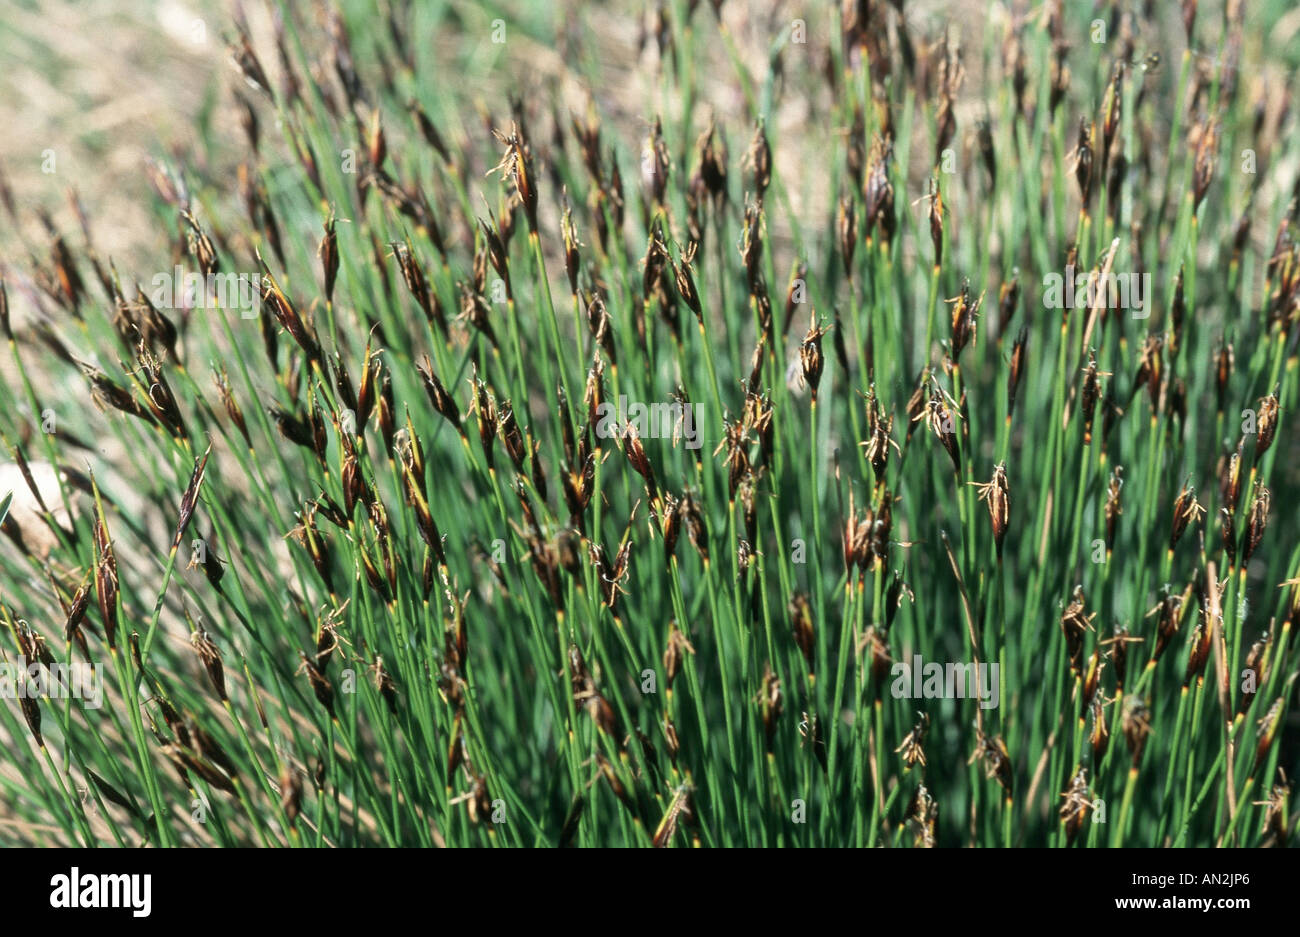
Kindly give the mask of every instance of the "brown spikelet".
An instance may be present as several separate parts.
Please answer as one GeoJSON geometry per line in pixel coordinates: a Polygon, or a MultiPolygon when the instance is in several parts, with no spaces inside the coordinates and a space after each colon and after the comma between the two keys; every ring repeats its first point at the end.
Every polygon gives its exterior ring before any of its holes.
{"type": "Polygon", "coordinates": [[[1011,354],[1008,374],[1007,389],[1008,403],[1007,416],[1009,420],[1013,411],[1016,398],[1023,374],[1025,358],[1025,348],[1027,337],[1027,328],[1022,326],[1013,346],[1011,354]]]}
{"type": "Polygon", "coordinates": [[[667,684],[671,687],[683,663],[685,653],[695,654],[695,649],[686,636],[678,627],[676,621],[672,621],[669,627],[669,634],[663,657],[663,662],[667,684]]]}
{"type": "Polygon", "coordinates": [[[1190,524],[1198,523],[1205,514],[1205,508],[1200,504],[1195,495],[1195,489],[1185,482],[1174,502],[1171,536],[1169,547],[1172,551],[1190,524]]]}
{"type": "Polygon", "coordinates": [[[968,762],[970,764],[978,760],[984,763],[986,779],[996,779],[1006,795],[1011,797],[1013,784],[1013,768],[1006,744],[1000,735],[988,736],[982,729],[977,727],[977,743],[976,748],[968,762]]]}
{"type": "Polygon", "coordinates": [[[918,712],[916,722],[894,751],[902,755],[902,762],[909,768],[919,763],[923,767],[927,764],[924,749],[924,743],[930,722],[930,717],[925,712],[918,712]]]}
{"type": "Polygon", "coordinates": [[[206,631],[196,630],[191,633],[191,645],[199,659],[219,699],[223,702],[228,700],[225,684],[225,675],[220,652],[216,644],[211,640],[206,631]]]}
{"type": "Polygon", "coordinates": [[[96,562],[95,583],[97,599],[104,628],[106,641],[110,648],[116,648],[116,634],[118,622],[118,585],[117,564],[112,544],[106,524],[102,503],[97,486],[95,486],[96,515],[92,527],[96,562]]]}
{"type": "Polygon", "coordinates": [[[1257,434],[1256,441],[1256,461],[1263,457],[1270,447],[1275,436],[1279,420],[1279,403],[1276,391],[1260,400],[1256,425],[1257,434]]]}
{"type": "Polygon", "coordinates": [[[1066,791],[1061,795],[1065,800],[1059,811],[1061,820],[1065,827],[1068,843],[1072,844],[1089,814],[1094,808],[1087,780],[1087,767],[1080,767],[1072,778],[1066,791]]]}
{"type": "Polygon", "coordinates": [[[334,691],[331,682],[306,654],[300,652],[300,661],[299,672],[305,672],[318,701],[326,710],[332,719],[335,715],[334,704],[334,691]]]}
{"type": "Polygon", "coordinates": [[[810,320],[809,327],[800,348],[800,362],[804,382],[811,388],[812,402],[815,407],[821,378],[824,368],[824,359],[822,351],[822,338],[830,327],[819,327],[814,320],[810,320]]]}
{"type": "Polygon", "coordinates": [[[971,483],[976,485],[979,499],[986,501],[990,515],[996,548],[999,559],[1001,559],[1004,539],[1007,531],[1009,520],[1009,489],[1004,462],[1000,462],[995,468],[991,480],[987,483],[971,483]]]}
{"type": "Polygon", "coordinates": [[[1241,536],[1240,551],[1242,564],[1248,563],[1263,538],[1268,521],[1271,502],[1271,491],[1257,482],[1255,493],[1247,519],[1246,525],[1241,536]]]}

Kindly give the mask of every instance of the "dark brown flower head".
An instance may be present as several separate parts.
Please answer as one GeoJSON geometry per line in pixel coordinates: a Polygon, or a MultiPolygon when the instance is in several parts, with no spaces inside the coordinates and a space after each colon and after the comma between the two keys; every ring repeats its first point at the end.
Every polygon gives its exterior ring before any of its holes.
{"type": "Polygon", "coordinates": [[[1107,493],[1104,509],[1107,551],[1112,550],[1114,546],[1117,521],[1122,512],[1123,467],[1117,464],[1113,470],[1108,484],[1107,493]]]}
{"type": "Polygon", "coordinates": [[[858,653],[866,651],[871,655],[868,670],[875,699],[880,698],[889,679],[893,663],[889,650],[887,639],[883,629],[876,626],[872,626],[867,628],[858,646],[858,653]]]}
{"type": "Polygon", "coordinates": [[[1147,740],[1152,730],[1150,722],[1150,711],[1144,700],[1136,694],[1131,694],[1124,698],[1121,720],[1121,729],[1132,757],[1132,763],[1135,767],[1140,761],[1147,740]]]}
{"type": "Polygon", "coordinates": [[[1274,439],[1279,421],[1279,401],[1276,392],[1261,399],[1259,404],[1256,427],[1257,432],[1256,445],[1256,462],[1269,450],[1274,439]]]}
{"type": "Polygon", "coordinates": [[[852,195],[845,195],[840,198],[838,205],[836,227],[840,255],[843,263],[845,274],[850,280],[853,276],[852,262],[858,238],[858,230],[855,203],[852,195]]]}
{"type": "Polygon", "coordinates": [[[1261,542],[1267,525],[1271,501],[1271,491],[1257,482],[1256,489],[1245,527],[1242,533],[1240,549],[1243,565],[1249,561],[1261,542]]]}
{"type": "Polygon", "coordinates": [[[102,621],[104,625],[106,641],[111,648],[116,647],[116,633],[118,622],[118,579],[116,559],[106,524],[101,500],[97,486],[95,487],[96,514],[92,529],[96,562],[95,583],[97,598],[102,621]]]}
{"type": "Polygon", "coordinates": [[[566,194],[564,201],[564,209],[561,220],[561,231],[564,244],[565,262],[565,268],[572,294],[577,296],[578,288],[578,275],[580,268],[580,249],[581,243],[578,238],[577,230],[566,194]]]}
{"type": "Polygon", "coordinates": [[[205,277],[211,277],[218,271],[218,259],[215,248],[210,238],[202,229],[194,215],[188,209],[182,212],[182,218],[187,227],[187,236],[190,253],[195,256],[201,270],[205,277]]]}
{"type": "Polygon", "coordinates": [[[804,657],[810,674],[814,673],[816,648],[815,635],[811,606],[808,596],[802,592],[795,592],[790,599],[788,608],[794,639],[804,657]]]}
{"type": "Polygon", "coordinates": [[[1194,134],[1196,140],[1193,170],[1193,186],[1194,208],[1199,209],[1212,181],[1217,159],[1217,151],[1219,139],[1219,128],[1217,120],[1211,120],[1201,125],[1194,134]]]}
{"type": "Polygon", "coordinates": [[[517,122],[512,122],[510,133],[506,135],[494,130],[494,135],[507,148],[502,159],[493,172],[500,172],[503,178],[508,178],[522,203],[531,234],[536,235],[538,231],[537,222],[538,193],[536,189],[531,150],[525,134],[517,122]]]}
{"type": "Polygon", "coordinates": [[[1194,489],[1186,481],[1174,501],[1172,526],[1170,544],[1170,550],[1174,549],[1189,525],[1198,523],[1205,514],[1205,509],[1196,498],[1194,489]]]}
{"type": "Polygon", "coordinates": [[[716,206],[721,206],[727,199],[727,150],[725,142],[719,143],[717,139],[716,126],[711,123],[709,129],[698,139],[697,146],[699,153],[699,173],[705,188],[713,199],[716,206]]]}
{"type": "Polygon", "coordinates": [[[1079,185],[1081,202],[1084,213],[1088,213],[1093,183],[1093,155],[1091,126],[1085,121],[1081,121],[1078,136],[1075,153],[1074,168],[1076,179],[1079,185]]]}
{"type": "Polygon", "coordinates": [[[201,664],[206,672],[219,699],[224,703],[228,699],[225,684],[224,669],[219,649],[211,640],[206,631],[196,630],[191,633],[191,644],[201,664]]]}
{"type": "Polygon", "coordinates": [[[909,806],[907,817],[907,823],[914,836],[914,845],[920,848],[934,848],[937,844],[937,824],[939,812],[938,804],[929,792],[923,782],[918,788],[909,806]]]}
{"type": "Polygon", "coordinates": [[[517,472],[524,472],[524,461],[528,454],[527,449],[510,401],[506,399],[498,409],[497,418],[496,436],[500,439],[517,472]]]}
{"type": "Polygon", "coordinates": [[[951,317],[951,359],[955,362],[966,345],[976,340],[977,330],[977,319],[984,295],[971,299],[968,280],[964,280],[961,292],[955,297],[947,301],[953,305],[951,317]]]}
{"type": "Polygon", "coordinates": [[[325,237],[321,239],[320,247],[317,252],[321,260],[321,268],[325,275],[325,303],[334,303],[334,282],[338,277],[338,235],[334,233],[334,213],[330,212],[329,217],[325,221],[325,237]]]}
{"type": "Polygon", "coordinates": [[[454,400],[439,380],[434,372],[432,364],[427,354],[423,358],[423,366],[417,365],[417,370],[422,379],[426,393],[433,408],[457,429],[463,436],[463,430],[460,423],[460,413],[454,400]]]}
{"type": "Polygon", "coordinates": [[[1235,516],[1240,497],[1242,478],[1242,465],[1245,441],[1243,436],[1239,441],[1237,449],[1220,464],[1220,487],[1221,499],[1224,506],[1222,510],[1228,518],[1230,527],[1235,516]]]}
{"type": "Polygon", "coordinates": [[[1223,411],[1228,388],[1228,384],[1234,369],[1235,360],[1233,346],[1230,342],[1225,341],[1218,347],[1215,357],[1216,388],[1217,394],[1217,405],[1219,412],[1223,411]]]}
{"type": "Polygon", "coordinates": [[[1088,614],[1086,610],[1083,589],[1076,585],[1071,601],[1063,613],[1060,624],[1066,639],[1072,671],[1079,678],[1083,678],[1083,643],[1086,632],[1092,629],[1092,623],[1097,613],[1088,614]]]}
{"type": "Polygon", "coordinates": [[[663,657],[663,662],[667,684],[671,687],[682,665],[686,653],[695,654],[695,649],[685,635],[673,620],[670,625],[667,643],[663,657]]]}
{"type": "Polygon", "coordinates": [[[947,395],[931,377],[929,381],[928,397],[919,412],[912,417],[913,422],[923,420],[940,441],[949,455],[955,471],[960,473],[961,461],[960,449],[953,412],[950,408],[947,395]]]}
{"type": "Polygon", "coordinates": [[[967,764],[971,764],[978,760],[983,762],[986,778],[991,780],[996,779],[1007,797],[1011,797],[1013,782],[1013,768],[1006,744],[1000,735],[991,736],[985,733],[982,728],[977,727],[977,745],[967,764]]]}
{"type": "Polygon", "coordinates": [[[495,401],[488,392],[486,384],[478,377],[476,366],[470,382],[474,390],[473,404],[478,426],[480,441],[489,469],[493,469],[493,443],[496,438],[498,421],[495,401]]]}
{"type": "Polygon", "coordinates": [[[1148,389],[1153,409],[1158,408],[1163,372],[1161,355],[1165,338],[1161,335],[1148,335],[1140,352],[1139,367],[1134,381],[1133,390],[1134,394],[1145,385],[1148,389]]]}
{"type": "Polygon", "coordinates": [[[824,367],[824,359],[822,351],[822,337],[828,332],[830,327],[819,327],[812,318],[800,348],[800,357],[803,379],[811,389],[813,406],[816,404],[818,389],[824,367]]]}
{"type": "Polygon", "coordinates": [[[386,136],[383,129],[381,111],[377,108],[373,111],[369,134],[367,150],[370,166],[376,170],[381,169],[387,157],[387,147],[386,136]]]}
{"type": "Polygon", "coordinates": [[[1237,713],[1244,714],[1267,679],[1268,669],[1266,662],[1272,639],[1271,631],[1266,630],[1249,648],[1243,664],[1243,677],[1247,672],[1253,680],[1254,689],[1248,691],[1243,683],[1237,713]]]}
{"type": "Polygon", "coordinates": [[[933,267],[938,270],[942,265],[943,245],[943,225],[944,207],[937,176],[932,176],[929,182],[929,192],[926,198],[929,204],[929,226],[934,256],[933,267]]]}
{"type": "Polygon", "coordinates": [[[859,516],[855,510],[854,493],[850,487],[848,510],[841,535],[843,557],[847,576],[855,566],[861,573],[871,568],[873,556],[871,536],[874,516],[870,508],[865,509],[865,515],[859,516]]]}
{"type": "Polygon", "coordinates": [[[642,162],[643,172],[643,182],[654,204],[659,206],[663,205],[672,163],[666,142],[664,138],[661,119],[656,117],[645,145],[642,162]]]}
{"type": "Polygon", "coordinates": [[[316,697],[321,706],[325,708],[332,719],[335,715],[334,706],[334,692],[331,681],[322,673],[305,653],[300,652],[300,665],[297,672],[306,674],[316,697]]]}
{"type": "Polygon", "coordinates": [[[888,168],[892,155],[892,141],[877,138],[872,145],[863,191],[864,199],[864,233],[870,243],[875,229],[879,228],[881,242],[887,247],[892,244],[897,224],[895,213],[894,188],[889,176],[888,168]]]}
{"type": "Polygon", "coordinates": [[[1256,754],[1251,774],[1258,775],[1267,758],[1276,738],[1282,719],[1285,697],[1279,697],[1257,721],[1257,739],[1256,754]]]}
{"type": "Polygon", "coordinates": [[[1013,411],[1018,389],[1022,378],[1025,358],[1025,348],[1027,337],[1027,328],[1022,326],[1012,348],[1009,367],[1007,386],[1008,404],[1007,417],[1009,421],[1013,411]]]}
{"type": "Polygon", "coordinates": [[[1005,462],[1001,462],[995,467],[991,480],[986,483],[971,483],[976,485],[979,499],[986,501],[990,515],[997,553],[1000,560],[1002,555],[1003,543],[1009,522],[1009,486],[1006,475],[1005,462]]]}
{"type": "Polygon", "coordinates": [[[692,267],[698,247],[698,242],[692,241],[683,253],[680,263],[674,264],[675,284],[683,302],[690,308],[702,325],[702,308],[693,277],[692,267]]]}
{"type": "Polygon", "coordinates": [[[919,763],[924,767],[927,763],[923,746],[930,722],[928,714],[918,711],[916,723],[894,751],[901,754],[904,765],[909,768],[919,763]]]}
{"type": "Polygon", "coordinates": [[[1094,806],[1087,781],[1087,767],[1080,767],[1071,780],[1068,789],[1060,795],[1066,800],[1060,809],[1060,818],[1066,829],[1067,841],[1072,844],[1094,806]]]}
{"type": "Polygon", "coordinates": [[[748,203],[745,209],[741,240],[738,249],[746,270],[748,284],[753,293],[760,277],[763,248],[763,231],[765,224],[765,216],[762,208],[758,204],[748,203]]]}
{"type": "Polygon", "coordinates": [[[196,460],[189,483],[182,497],[177,525],[172,542],[171,551],[177,550],[191,521],[198,502],[198,494],[204,477],[207,461],[211,450],[210,446],[200,459],[196,460]]]}
{"type": "Polygon", "coordinates": [[[868,390],[866,409],[868,420],[868,439],[860,444],[866,451],[866,458],[872,467],[877,483],[883,483],[887,464],[888,454],[891,447],[901,456],[901,449],[892,437],[893,415],[886,416],[883,407],[876,398],[874,383],[868,390]]]}
{"type": "Polygon", "coordinates": [[[1196,626],[1190,640],[1187,664],[1183,683],[1186,688],[1194,678],[1198,680],[1202,679],[1211,648],[1212,631],[1210,617],[1210,610],[1206,609],[1198,618],[1196,626]]]}

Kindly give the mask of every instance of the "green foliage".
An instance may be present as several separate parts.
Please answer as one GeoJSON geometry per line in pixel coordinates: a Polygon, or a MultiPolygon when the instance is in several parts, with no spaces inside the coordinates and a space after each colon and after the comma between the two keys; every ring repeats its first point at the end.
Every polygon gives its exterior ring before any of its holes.
{"type": "Polygon", "coordinates": [[[158,271],[114,269],[87,238],[55,238],[20,277],[53,313],[16,328],[3,429],[15,458],[95,473],[61,472],[0,553],[0,595],[11,648],[99,666],[107,695],[98,710],[58,696],[4,707],[6,840],[87,844],[436,845],[1278,845],[1294,839],[1287,808],[1298,746],[1284,731],[1296,700],[1296,435],[1300,246],[1291,232],[1300,133],[1273,105],[1294,93],[1294,63],[1268,80],[1267,16],[1231,22],[1203,9],[1186,53],[1176,28],[1115,8],[1102,44],[1078,6],[1049,4],[1031,18],[993,17],[962,55],[944,23],[875,3],[870,24],[834,15],[804,23],[678,0],[663,7],[630,71],[645,86],[628,118],[600,32],[613,15],[594,4],[569,24],[539,5],[353,3],[321,23],[293,4],[264,43],[231,33],[243,101],[212,111],[200,152],[155,164],[158,271]],[[174,267],[246,278],[261,295],[245,309],[236,290],[148,303],[174,267]],[[1051,304],[1052,277],[1115,274],[1144,301],[1051,304]],[[620,400],[658,408],[631,436],[601,432],[620,400]],[[932,697],[919,659],[981,680],[932,697]]]}

